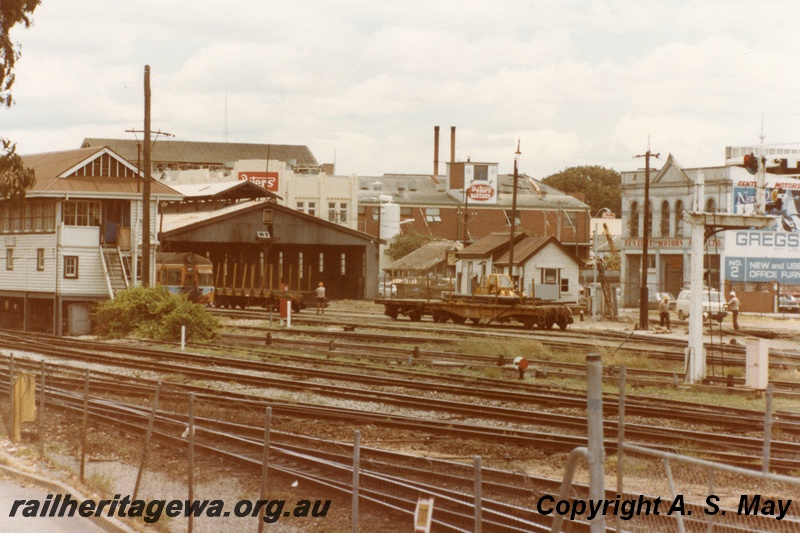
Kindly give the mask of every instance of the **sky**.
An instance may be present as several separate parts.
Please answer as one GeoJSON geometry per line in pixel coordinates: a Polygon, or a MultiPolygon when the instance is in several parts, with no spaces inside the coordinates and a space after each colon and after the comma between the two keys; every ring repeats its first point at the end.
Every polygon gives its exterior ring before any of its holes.
{"type": "Polygon", "coordinates": [[[335,163],[335,174],[381,175],[385,173],[431,174],[434,156],[434,126],[440,126],[440,175],[450,157],[450,127],[456,126],[456,159],[499,163],[500,173],[511,172],[519,141],[519,171],[540,179],[572,166],[597,165],[622,171],[644,167],[643,153],[673,154],[683,167],[722,165],[725,146],[757,145],[763,128],[765,144],[800,143],[800,30],[800,1],[622,1],[536,0],[375,2],[359,0],[322,1],[292,0],[191,1],[43,0],[33,15],[32,28],[14,27],[10,35],[21,47],[11,109],[0,109],[0,136],[16,141],[18,153],[27,154],[78,148],[85,137],[135,138],[125,130],[144,129],[144,65],[151,66],[152,127],[186,141],[292,144],[307,145],[320,163],[335,163]]]}

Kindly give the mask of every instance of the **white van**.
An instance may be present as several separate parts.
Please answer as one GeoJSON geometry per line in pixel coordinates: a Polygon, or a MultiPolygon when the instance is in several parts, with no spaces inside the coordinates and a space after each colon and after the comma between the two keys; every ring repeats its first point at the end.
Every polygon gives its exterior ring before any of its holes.
{"type": "MultiPolygon", "coordinates": [[[[727,304],[723,296],[720,292],[715,290],[702,289],[703,301],[703,313],[708,314],[708,318],[716,320],[720,323],[727,315],[727,304]]],[[[683,290],[679,295],[676,304],[678,318],[682,320],[689,317],[691,290],[683,290]]]]}

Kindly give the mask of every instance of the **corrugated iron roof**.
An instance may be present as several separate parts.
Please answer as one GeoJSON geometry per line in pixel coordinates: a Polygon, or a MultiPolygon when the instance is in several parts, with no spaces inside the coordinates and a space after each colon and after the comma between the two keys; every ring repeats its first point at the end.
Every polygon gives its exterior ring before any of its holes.
{"type": "MultiPolygon", "coordinates": [[[[496,232],[488,235],[482,238],[477,241],[466,246],[457,254],[459,257],[476,256],[483,256],[490,255],[503,246],[508,246],[510,237],[510,232],[496,232]]],[[[526,236],[520,233],[515,236],[515,242],[526,236]]]]}
{"type": "Polygon", "coordinates": [[[225,219],[237,214],[253,209],[259,209],[264,207],[290,214],[292,216],[303,220],[308,223],[331,229],[355,237],[364,241],[374,241],[375,237],[366,233],[346,227],[336,223],[325,220],[279,204],[262,200],[251,200],[219,207],[209,205],[205,210],[182,213],[166,213],[162,215],[161,230],[165,237],[169,237],[169,233],[177,232],[188,229],[192,226],[200,226],[213,223],[224,223],[225,219]]]}
{"type": "MultiPolygon", "coordinates": [[[[547,237],[524,236],[526,237],[514,245],[514,265],[520,265],[528,260],[546,246],[552,243],[558,246],[566,254],[579,264],[583,262],[572,252],[553,236],[547,237]]],[[[493,263],[494,266],[508,265],[510,253],[506,249],[493,263]]]]}
{"type": "Polygon", "coordinates": [[[235,181],[181,184],[173,184],[172,188],[179,192],[184,196],[186,200],[195,200],[221,198],[279,198],[281,197],[252,182],[245,180],[236,180],[235,181]]]}
{"type": "MultiPolygon", "coordinates": [[[[22,156],[23,164],[35,171],[36,182],[29,191],[34,197],[38,193],[78,193],[114,195],[122,195],[141,194],[142,180],[134,177],[86,176],[77,176],[61,177],[64,173],[82,164],[90,165],[95,158],[107,154],[123,163],[129,164],[115,152],[101,147],[26,155],[22,156]]],[[[171,188],[151,179],[151,195],[179,199],[181,194],[171,188]]]]}
{"type": "Polygon", "coordinates": [[[417,270],[424,271],[429,270],[446,259],[447,252],[454,249],[457,251],[463,248],[462,244],[455,241],[444,240],[442,241],[434,241],[427,244],[399,259],[384,268],[385,271],[398,270],[417,270]]]}
{"type": "MultiPolygon", "coordinates": [[[[318,162],[307,146],[299,145],[210,142],[160,140],[154,143],[151,153],[151,162],[182,163],[219,165],[240,160],[279,160],[285,162],[293,160],[300,166],[317,166],[318,162]]],[[[128,160],[135,163],[139,157],[138,141],[131,139],[85,138],[81,148],[107,146],[128,160]]]]}

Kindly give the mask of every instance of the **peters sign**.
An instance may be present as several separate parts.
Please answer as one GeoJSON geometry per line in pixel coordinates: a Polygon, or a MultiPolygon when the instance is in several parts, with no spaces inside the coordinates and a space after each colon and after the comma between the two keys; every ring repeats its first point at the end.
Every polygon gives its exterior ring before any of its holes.
{"type": "Polygon", "coordinates": [[[278,192],[279,176],[277,172],[267,172],[259,171],[241,172],[238,172],[238,179],[250,181],[272,192],[278,192]]]}

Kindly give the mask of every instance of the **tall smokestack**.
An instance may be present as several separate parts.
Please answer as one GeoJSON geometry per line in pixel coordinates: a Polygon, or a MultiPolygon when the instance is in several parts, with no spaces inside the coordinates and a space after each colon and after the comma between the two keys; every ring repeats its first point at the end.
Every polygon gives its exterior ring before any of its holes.
{"type": "Polygon", "coordinates": [[[434,126],[434,162],[433,173],[434,177],[438,175],[439,151],[439,126],[434,126]]]}
{"type": "Polygon", "coordinates": [[[455,126],[451,126],[451,149],[450,162],[453,163],[455,162],[455,144],[456,128],[455,126]]]}

